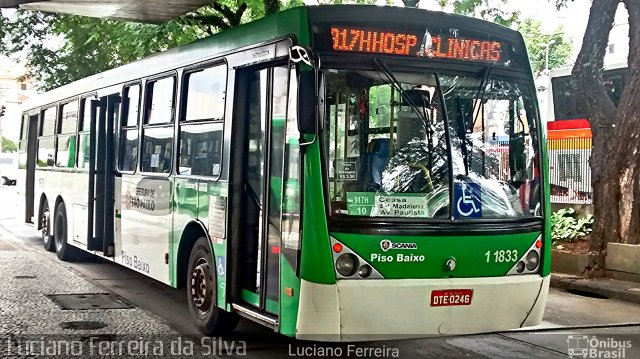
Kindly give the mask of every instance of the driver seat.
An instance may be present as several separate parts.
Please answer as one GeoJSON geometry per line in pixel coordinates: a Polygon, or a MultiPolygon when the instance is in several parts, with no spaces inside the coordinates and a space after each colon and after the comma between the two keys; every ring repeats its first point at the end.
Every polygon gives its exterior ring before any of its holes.
{"type": "Polygon", "coordinates": [[[381,186],[382,184],[382,174],[388,163],[390,155],[389,151],[390,149],[390,139],[386,138],[380,138],[376,139],[372,139],[369,144],[368,148],[369,152],[369,182],[381,186]]]}

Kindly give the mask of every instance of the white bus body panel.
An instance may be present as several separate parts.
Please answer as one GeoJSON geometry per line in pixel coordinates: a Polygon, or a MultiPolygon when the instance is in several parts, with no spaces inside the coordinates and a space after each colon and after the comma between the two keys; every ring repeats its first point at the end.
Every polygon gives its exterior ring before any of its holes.
{"type": "Polygon", "coordinates": [[[337,284],[327,285],[301,281],[300,296],[296,338],[306,340],[335,341],[356,341],[426,337],[424,336],[466,334],[501,331],[539,324],[542,318],[551,276],[523,275],[515,276],[478,278],[425,279],[369,280],[339,280],[337,284]],[[444,289],[473,289],[473,295],[471,305],[430,307],[431,291],[444,289]]]}
{"type": "Polygon", "coordinates": [[[169,179],[143,177],[138,175],[124,175],[117,179],[116,189],[120,186],[120,191],[114,193],[117,198],[115,210],[121,214],[120,220],[115,222],[116,237],[121,239],[116,241],[115,256],[115,261],[127,267],[170,285],[169,267],[164,258],[168,255],[172,232],[172,215],[171,204],[172,200],[171,183],[169,179]]]}

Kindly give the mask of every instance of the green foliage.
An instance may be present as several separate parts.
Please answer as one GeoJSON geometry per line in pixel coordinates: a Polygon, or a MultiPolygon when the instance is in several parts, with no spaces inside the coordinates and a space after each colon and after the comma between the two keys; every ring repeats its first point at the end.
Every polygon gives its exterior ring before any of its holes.
{"type": "MultiPolygon", "coordinates": [[[[557,28],[552,34],[544,34],[541,29],[541,22],[531,19],[521,19],[518,12],[508,12],[497,7],[496,4],[506,4],[508,0],[438,0],[441,7],[452,6],[455,14],[477,17],[509,27],[517,27],[523,36],[527,47],[532,67],[534,74],[538,74],[545,68],[546,48],[544,44],[554,41],[554,44],[550,45],[549,50],[549,68],[554,68],[566,64],[571,54],[571,44],[565,41],[563,37],[564,32],[562,27],[557,28]]],[[[566,6],[567,0],[558,0],[558,6],[566,6]]]]}
{"type": "Polygon", "coordinates": [[[553,213],[551,217],[552,235],[553,240],[572,242],[577,242],[583,237],[591,233],[594,220],[591,214],[581,218],[577,218],[575,210],[572,208],[566,208],[553,213]]]}
{"type": "Polygon", "coordinates": [[[5,137],[0,137],[1,141],[1,146],[3,154],[4,153],[10,153],[17,152],[18,148],[16,144],[16,143],[5,137]]]}
{"type": "Polygon", "coordinates": [[[452,5],[454,13],[467,16],[477,17],[500,24],[504,26],[509,26],[519,20],[520,13],[516,11],[510,12],[502,9],[495,4],[506,4],[508,0],[438,0],[440,6],[444,8],[452,5]]]}
{"type": "Polygon", "coordinates": [[[553,42],[549,47],[549,68],[555,68],[566,64],[571,54],[572,45],[564,40],[564,31],[562,27],[557,28],[552,34],[544,34],[541,30],[541,25],[540,21],[530,19],[526,19],[518,23],[518,29],[523,35],[529,54],[531,64],[534,74],[540,73],[545,67],[546,48],[545,44],[553,42]]]}
{"type": "MultiPolygon", "coordinates": [[[[71,82],[145,57],[157,52],[192,41],[287,8],[304,4],[301,0],[216,0],[209,6],[204,7],[182,17],[159,25],[145,24],[58,14],[52,14],[20,10],[9,16],[0,16],[0,54],[27,61],[26,65],[31,70],[28,75],[38,80],[40,90],[48,90],[71,82]]],[[[519,12],[506,12],[497,7],[495,3],[506,3],[508,0],[439,0],[442,6],[451,5],[458,14],[479,17],[508,26],[518,23],[525,37],[535,72],[539,72],[544,66],[545,48],[540,45],[553,39],[557,41],[550,49],[550,67],[562,65],[569,55],[570,46],[562,41],[561,32],[551,35],[541,35],[539,23],[531,20],[519,21],[519,12]]],[[[376,0],[327,0],[326,2],[337,4],[344,3],[373,4],[376,0]]],[[[404,6],[417,6],[417,1],[403,0],[404,6]]]]}
{"type": "Polygon", "coordinates": [[[196,40],[280,10],[283,3],[287,6],[300,4],[302,0],[292,0],[284,2],[277,0],[215,0],[209,5],[177,19],[158,25],[137,23],[59,14],[52,14],[22,10],[4,13],[0,17],[0,54],[21,60],[26,58],[26,64],[30,71],[27,75],[37,79],[41,90],[48,90],[94,74],[140,59],[160,51],[196,40]]]}

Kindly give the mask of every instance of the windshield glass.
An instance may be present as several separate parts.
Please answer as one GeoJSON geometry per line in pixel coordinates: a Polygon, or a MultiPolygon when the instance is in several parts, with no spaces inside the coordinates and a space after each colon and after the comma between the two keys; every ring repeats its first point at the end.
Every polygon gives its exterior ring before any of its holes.
{"type": "Polygon", "coordinates": [[[325,143],[328,156],[329,192],[331,216],[342,216],[409,218],[507,218],[539,215],[539,204],[536,114],[533,96],[527,83],[493,76],[488,69],[476,74],[457,75],[440,72],[400,70],[380,62],[375,70],[326,70],[327,100],[325,143]]]}

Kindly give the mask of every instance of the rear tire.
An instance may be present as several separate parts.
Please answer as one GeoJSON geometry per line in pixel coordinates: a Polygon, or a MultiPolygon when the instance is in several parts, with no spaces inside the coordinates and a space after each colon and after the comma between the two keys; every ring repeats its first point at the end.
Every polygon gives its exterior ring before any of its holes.
{"type": "Polygon", "coordinates": [[[41,235],[44,249],[51,252],[55,251],[55,245],[53,237],[50,234],[50,225],[51,223],[50,218],[50,214],[47,201],[45,200],[42,207],[41,212],[41,235]]]}
{"type": "Polygon", "coordinates": [[[63,261],[74,261],[79,259],[80,253],[78,249],[67,243],[68,235],[67,218],[65,205],[61,202],[57,208],[55,217],[54,236],[56,254],[59,259],[63,261]]]}
{"type": "Polygon", "coordinates": [[[239,319],[237,315],[233,313],[227,312],[217,307],[217,281],[214,261],[209,242],[206,237],[201,237],[196,242],[191,251],[187,272],[186,285],[187,297],[192,318],[197,329],[203,334],[210,336],[218,336],[231,333],[235,328],[239,319]]]}

